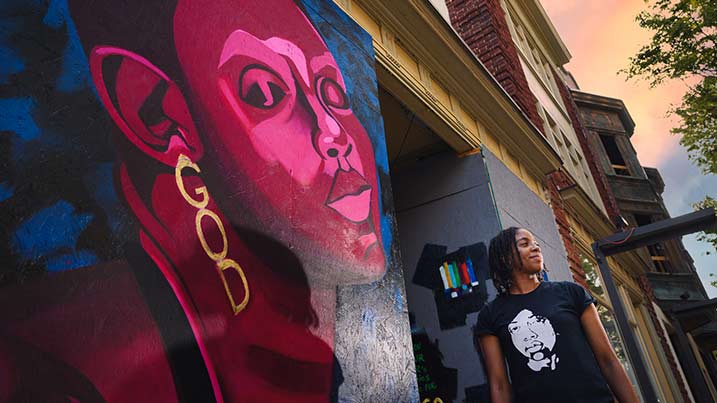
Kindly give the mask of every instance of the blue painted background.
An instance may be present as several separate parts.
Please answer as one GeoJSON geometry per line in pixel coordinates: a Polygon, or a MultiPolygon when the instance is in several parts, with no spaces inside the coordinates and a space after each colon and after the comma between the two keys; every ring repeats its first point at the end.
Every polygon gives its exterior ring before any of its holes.
{"type": "Polygon", "coordinates": [[[0,3],[0,157],[2,161],[0,168],[0,225],[3,229],[0,239],[0,284],[19,282],[42,272],[77,268],[116,258],[122,254],[122,240],[128,219],[112,185],[112,165],[114,154],[111,146],[109,124],[90,82],[87,62],[68,12],[66,0],[39,1],[5,0],[0,3]]]}

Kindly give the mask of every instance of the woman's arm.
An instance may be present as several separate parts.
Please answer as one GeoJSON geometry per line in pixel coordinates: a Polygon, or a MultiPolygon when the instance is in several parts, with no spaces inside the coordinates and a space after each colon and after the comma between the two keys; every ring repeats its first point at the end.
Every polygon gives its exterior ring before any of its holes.
{"type": "Polygon", "coordinates": [[[511,388],[509,383],[504,359],[498,338],[493,335],[482,335],[479,340],[482,353],[484,360],[490,386],[491,400],[494,403],[510,403],[512,398],[511,393],[511,388]]]}
{"type": "Polygon", "coordinates": [[[638,398],[628,378],[626,373],[614,352],[610,343],[607,335],[600,321],[597,310],[592,303],[584,311],[581,316],[581,323],[602,373],[620,403],[639,403],[638,398]]]}

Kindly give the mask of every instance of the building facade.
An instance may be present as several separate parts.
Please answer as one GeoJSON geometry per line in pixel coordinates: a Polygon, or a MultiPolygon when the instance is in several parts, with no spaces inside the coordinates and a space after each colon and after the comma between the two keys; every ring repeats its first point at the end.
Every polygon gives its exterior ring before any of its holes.
{"type": "MultiPolygon", "coordinates": [[[[633,226],[668,217],[659,197],[663,186],[655,169],[643,171],[644,185],[652,186],[651,211],[654,216],[640,214],[647,206],[629,209],[630,192],[638,192],[635,181],[616,188],[616,183],[621,177],[615,175],[614,169],[642,170],[636,159],[606,169],[605,145],[596,142],[590,121],[586,121],[576,102],[579,98],[569,89],[576,86],[571,75],[562,68],[570,56],[538,1],[456,1],[447,1],[454,28],[520,108],[528,119],[535,124],[562,160],[561,168],[547,176],[544,182],[575,281],[588,287],[599,302],[599,310],[606,329],[615,331],[615,348],[634,384],[638,386],[632,370],[633,365],[647,366],[650,384],[640,386],[651,388],[659,401],[691,401],[693,397],[672,346],[659,331],[662,322],[655,321],[654,302],[645,290],[645,272],[670,265],[671,260],[683,272],[694,272],[690,258],[678,242],[669,242],[632,253],[621,254],[610,260],[612,275],[617,283],[620,302],[627,310],[630,329],[620,329],[633,333],[639,348],[638,357],[628,357],[617,334],[612,304],[603,286],[590,246],[596,240],[624,227],[622,214],[626,211],[637,211],[637,216],[627,224],[633,226]]],[[[634,152],[626,135],[619,147],[634,152]]],[[[615,122],[631,122],[625,111],[615,122]]]]}
{"type": "MultiPolygon", "coordinates": [[[[1,5],[0,150],[7,164],[1,166],[0,367],[14,382],[0,391],[0,399],[48,401],[59,396],[91,401],[361,401],[480,402],[489,400],[487,381],[471,332],[478,310],[495,295],[487,267],[487,243],[499,230],[511,226],[530,228],[541,244],[550,280],[575,281],[590,289],[598,300],[600,316],[625,367],[633,374],[589,245],[616,230],[622,199],[611,191],[611,176],[581,121],[562,67],[571,57],[537,0],[382,1],[378,0],[243,1],[240,9],[225,1],[136,2],[121,7],[111,2],[59,0],[43,3],[8,2],[1,5]]],[[[639,276],[659,261],[678,262],[680,250],[667,248],[662,261],[648,249],[609,260],[657,390],[664,401],[688,401],[691,392],[678,363],[659,351],[672,345],[652,326],[663,312],[646,296],[639,276]]],[[[660,185],[653,171],[648,183],[660,185]]]]}
{"type": "MultiPolygon", "coordinates": [[[[714,386],[715,373],[714,358],[711,353],[715,346],[713,341],[714,313],[709,312],[710,302],[693,266],[692,260],[679,239],[674,239],[647,246],[636,252],[649,262],[639,280],[646,295],[652,300],[650,314],[669,366],[680,383],[678,387],[685,401],[693,398],[699,401],[712,401],[717,398],[714,386]],[[691,311],[692,319],[678,313],[681,307],[694,305],[703,306],[696,311],[691,311]],[[692,393],[687,394],[688,385],[692,393]]],[[[620,100],[583,92],[573,88],[572,95],[579,108],[588,137],[603,170],[607,176],[622,215],[632,228],[670,218],[662,199],[664,184],[657,168],[642,167],[630,142],[634,129],[634,124],[624,104],[620,100]]]]}

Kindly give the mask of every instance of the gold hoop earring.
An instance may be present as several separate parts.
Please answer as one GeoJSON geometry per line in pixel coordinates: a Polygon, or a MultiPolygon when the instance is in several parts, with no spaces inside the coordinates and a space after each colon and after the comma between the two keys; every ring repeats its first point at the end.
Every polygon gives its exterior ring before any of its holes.
{"type": "Polygon", "coordinates": [[[190,169],[199,174],[201,171],[198,165],[184,154],[180,154],[175,169],[175,179],[179,192],[188,204],[197,209],[195,217],[195,229],[202,248],[208,258],[214,262],[217,272],[230,305],[235,316],[248,306],[250,294],[248,281],[242,267],[234,260],[227,257],[229,250],[228,239],[224,225],[219,215],[207,208],[210,198],[207,188],[203,186],[194,189],[195,195],[202,196],[200,200],[191,197],[184,184],[182,173],[184,169],[190,169]],[[220,251],[212,250],[206,239],[205,232],[202,225],[203,217],[209,217],[222,238],[222,247],[220,251]],[[234,269],[239,276],[243,287],[244,297],[238,305],[224,273],[229,268],[234,269]]]}

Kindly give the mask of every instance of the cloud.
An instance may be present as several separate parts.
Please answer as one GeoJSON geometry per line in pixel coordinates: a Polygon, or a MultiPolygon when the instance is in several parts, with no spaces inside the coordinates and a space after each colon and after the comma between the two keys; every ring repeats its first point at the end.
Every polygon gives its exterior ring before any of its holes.
{"type": "Polygon", "coordinates": [[[572,72],[583,91],[623,99],[636,124],[635,133],[632,140],[643,164],[656,167],[678,147],[678,139],[670,135],[670,128],[674,126],[675,120],[666,116],[671,104],[678,104],[685,87],[683,83],[677,82],[651,89],[645,81],[629,80],[623,75],[618,75],[618,71],[628,66],[628,58],[636,53],[642,44],[648,41],[650,33],[636,25],[634,18],[644,6],[643,1],[605,0],[588,0],[574,1],[546,0],[543,5],[573,56],[566,68],[572,72]]]}

